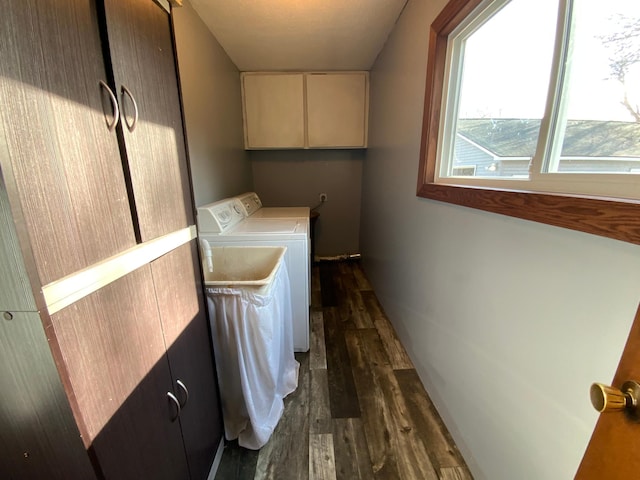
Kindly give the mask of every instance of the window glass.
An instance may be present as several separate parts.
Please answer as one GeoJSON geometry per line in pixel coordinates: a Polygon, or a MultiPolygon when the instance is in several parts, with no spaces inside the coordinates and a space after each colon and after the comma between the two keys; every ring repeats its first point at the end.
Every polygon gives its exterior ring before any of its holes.
{"type": "Polygon", "coordinates": [[[458,88],[452,91],[458,94],[457,101],[449,101],[449,107],[457,104],[452,139],[450,161],[444,171],[445,176],[466,176],[524,178],[528,177],[529,165],[536,149],[541,121],[544,115],[553,55],[558,6],[558,0],[513,0],[487,18],[481,18],[479,27],[470,26],[471,33],[462,32],[454,44],[454,57],[462,59],[458,75],[458,88]]]}
{"type": "Polygon", "coordinates": [[[554,149],[546,171],[564,173],[616,173],[621,174],[640,173],[640,9],[638,0],[574,0],[572,9],[568,60],[565,65],[564,80],[555,133],[555,142],[562,147],[554,149]]]}

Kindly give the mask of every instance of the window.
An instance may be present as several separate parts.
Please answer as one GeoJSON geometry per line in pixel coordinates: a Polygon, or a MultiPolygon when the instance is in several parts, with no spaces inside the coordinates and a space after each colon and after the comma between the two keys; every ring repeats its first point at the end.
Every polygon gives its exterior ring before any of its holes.
{"type": "Polygon", "coordinates": [[[638,243],[640,243],[640,51],[640,3],[635,0],[451,0],[431,27],[418,195],[638,243]]]}
{"type": "Polygon", "coordinates": [[[447,93],[443,107],[445,127],[441,131],[439,141],[442,153],[439,173],[440,177],[454,176],[455,167],[474,157],[480,167],[474,176],[497,178],[527,178],[529,173],[529,166],[535,152],[545,107],[553,55],[553,41],[559,0],[505,0],[495,2],[459,27],[451,35],[449,44],[447,93]]]}

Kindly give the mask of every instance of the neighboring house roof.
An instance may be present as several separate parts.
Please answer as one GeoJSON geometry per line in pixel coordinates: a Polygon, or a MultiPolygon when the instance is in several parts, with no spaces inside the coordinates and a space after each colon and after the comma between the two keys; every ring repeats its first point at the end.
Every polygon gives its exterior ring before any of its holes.
{"type": "MultiPolygon", "coordinates": [[[[640,157],[640,123],[630,122],[580,120],[570,120],[567,125],[561,157],[640,157]]],[[[532,157],[535,151],[540,124],[540,120],[532,119],[458,119],[458,133],[499,157],[532,157]]]]}

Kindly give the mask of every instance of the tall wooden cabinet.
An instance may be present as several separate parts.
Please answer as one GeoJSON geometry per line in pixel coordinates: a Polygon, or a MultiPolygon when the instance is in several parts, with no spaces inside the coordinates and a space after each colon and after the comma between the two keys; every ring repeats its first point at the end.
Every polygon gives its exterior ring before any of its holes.
{"type": "Polygon", "coordinates": [[[57,0],[53,2],[0,0],[0,146],[0,262],[3,271],[0,288],[0,479],[205,479],[223,433],[194,229],[194,221],[169,14],[151,0],[57,0]],[[51,301],[46,293],[59,284],[76,290],[63,305],[51,301]],[[135,258],[145,258],[141,264],[126,268],[135,258]]]}

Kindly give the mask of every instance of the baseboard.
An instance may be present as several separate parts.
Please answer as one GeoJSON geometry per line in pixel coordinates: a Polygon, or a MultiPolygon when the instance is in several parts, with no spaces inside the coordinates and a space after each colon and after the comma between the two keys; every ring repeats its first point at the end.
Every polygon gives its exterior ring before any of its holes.
{"type": "Polygon", "coordinates": [[[352,254],[343,254],[332,256],[317,256],[317,254],[314,258],[314,262],[318,263],[319,262],[331,262],[335,261],[356,260],[361,260],[361,253],[354,253],[352,254]]]}
{"type": "Polygon", "coordinates": [[[214,459],[211,469],[207,478],[207,480],[214,480],[221,461],[224,449],[224,434],[221,439],[217,450],[214,459]]]}

